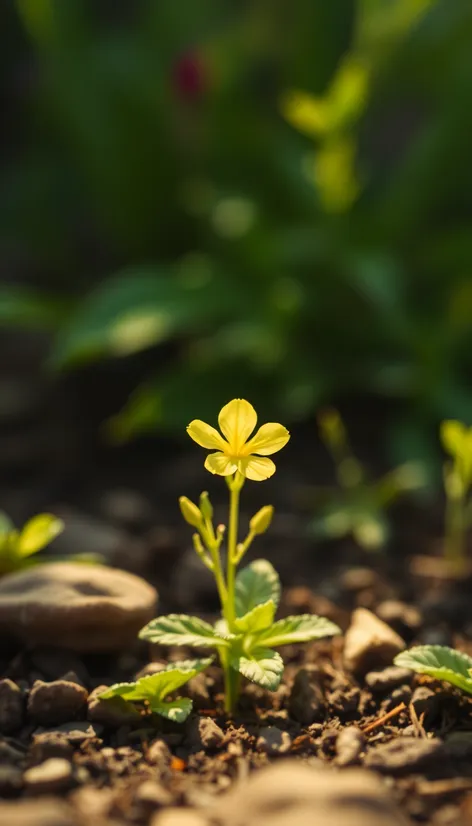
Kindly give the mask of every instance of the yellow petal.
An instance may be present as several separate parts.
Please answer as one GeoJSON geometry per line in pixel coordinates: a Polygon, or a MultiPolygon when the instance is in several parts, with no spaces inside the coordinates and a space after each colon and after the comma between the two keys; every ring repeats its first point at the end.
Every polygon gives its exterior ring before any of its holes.
{"type": "Polygon", "coordinates": [[[290,437],[288,430],[283,425],[276,423],[267,423],[260,427],[254,437],[247,442],[245,449],[248,453],[256,453],[265,456],[275,453],[284,447],[287,443],[290,437]]]}
{"type": "Polygon", "coordinates": [[[231,459],[221,452],[217,452],[208,455],[204,465],[207,470],[213,474],[227,476],[236,472],[237,466],[231,459]]]}
{"type": "Polygon", "coordinates": [[[230,451],[232,455],[237,455],[240,451],[254,429],[257,422],[257,415],[252,405],[248,402],[242,399],[234,399],[221,409],[218,420],[220,428],[230,445],[230,451]]]}
{"type": "Polygon", "coordinates": [[[238,463],[238,468],[240,473],[247,478],[254,481],[262,481],[267,479],[275,473],[276,467],[273,461],[267,458],[251,456],[249,458],[240,460],[238,463]]]}
{"type": "Polygon", "coordinates": [[[210,449],[215,449],[224,450],[226,445],[223,439],[216,429],[200,420],[193,420],[186,429],[189,435],[196,443],[205,448],[210,449]]]}

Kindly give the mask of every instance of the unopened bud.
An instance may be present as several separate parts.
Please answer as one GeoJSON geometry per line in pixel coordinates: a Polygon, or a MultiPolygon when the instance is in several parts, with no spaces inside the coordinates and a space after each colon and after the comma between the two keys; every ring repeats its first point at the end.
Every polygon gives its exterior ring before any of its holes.
{"type": "Polygon", "coordinates": [[[274,510],[273,506],[269,505],[263,507],[254,515],[250,521],[250,529],[253,534],[257,535],[265,533],[270,526],[273,516],[274,510]]]}
{"type": "Polygon", "coordinates": [[[218,537],[219,538],[223,538],[224,534],[226,530],[226,526],[223,524],[219,524],[216,529],[216,533],[218,537]]]}
{"type": "Polygon", "coordinates": [[[200,510],[205,520],[212,520],[213,514],[213,508],[210,501],[209,497],[208,492],[205,491],[201,494],[199,503],[200,505],[200,510]]]}
{"type": "Polygon", "coordinates": [[[182,515],[185,521],[192,526],[198,528],[202,525],[203,518],[200,509],[190,500],[187,497],[183,496],[179,498],[179,503],[182,515]]]}

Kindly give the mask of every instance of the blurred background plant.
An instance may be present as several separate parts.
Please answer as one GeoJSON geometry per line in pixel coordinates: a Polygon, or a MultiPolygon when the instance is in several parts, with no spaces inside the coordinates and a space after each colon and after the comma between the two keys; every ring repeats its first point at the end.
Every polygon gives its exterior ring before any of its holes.
{"type": "Polygon", "coordinates": [[[353,453],[343,421],[336,409],[326,409],[317,414],[321,438],[332,458],[335,466],[337,486],[333,487],[326,486],[303,490],[303,498],[316,514],[310,525],[311,532],[318,538],[340,539],[351,536],[358,545],[368,551],[376,551],[384,548],[390,537],[390,529],[387,514],[389,508],[406,494],[421,490],[427,485],[424,470],[420,462],[405,463],[374,481],[369,479],[367,471],[353,453]]]}
{"type": "Polygon", "coordinates": [[[388,439],[393,461],[435,458],[437,422],[450,416],[472,421],[471,369],[472,365],[472,167],[469,161],[472,120],[472,4],[466,0],[250,0],[11,0],[0,8],[2,36],[3,164],[0,188],[1,277],[0,324],[45,329],[51,336],[47,370],[84,372],[97,360],[122,360],[135,386],[126,402],[107,419],[105,436],[119,443],[147,430],[179,431],[195,414],[204,419],[234,395],[250,398],[263,416],[293,422],[311,417],[318,406],[353,393],[374,394],[396,405],[388,439]],[[145,371],[135,368],[137,353],[151,353],[145,371]]]}

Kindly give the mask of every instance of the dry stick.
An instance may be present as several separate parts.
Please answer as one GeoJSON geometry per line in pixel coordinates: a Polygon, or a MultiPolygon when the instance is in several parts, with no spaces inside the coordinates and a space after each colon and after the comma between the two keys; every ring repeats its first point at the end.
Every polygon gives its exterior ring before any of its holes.
{"type": "Polygon", "coordinates": [[[414,705],[415,704],[410,703],[408,707],[410,718],[415,730],[416,736],[423,739],[427,737],[423,724],[425,716],[425,711],[423,711],[419,718],[414,705]]]}
{"type": "Polygon", "coordinates": [[[369,733],[395,717],[401,712],[407,708],[404,701],[397,706],[393,709],[384,715],[361,729],[364,734],[369,733]]]}

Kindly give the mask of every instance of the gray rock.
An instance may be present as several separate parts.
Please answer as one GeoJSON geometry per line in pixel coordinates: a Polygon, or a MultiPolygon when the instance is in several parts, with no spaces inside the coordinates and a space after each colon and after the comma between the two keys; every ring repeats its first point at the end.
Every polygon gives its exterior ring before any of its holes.
{"type": "MultiPolygon", "coordinates": [[[[344,769],[340,772],[324,768],[311,768],[292,761],[282,761],[277,764],[255,773],[217,800],[209,812],[220,826],[314,826],[403,826],[407,824],[390,798],[388,791],[374,774],[360,769],[344,769]]],[[[163,826],[159,820],[156,826],[163,826]]]]}
{"type": "Polygon", "coordinates": [[[322,691],[320,685],[320,673],[316,665],[298,669],[290,694],[288,706],[290,716],[304,726],[308,726],[323,719],[324,715],[325,705],[322,691]]]}
{"type": "Polygon", "coordinates": [[[275,726],[268,726],[260,729],[256,744],[256,748],[261,751],[269,755],[281,755],[286,753],[290,750],[292,739],[289,733],[280,729],[275,726]]]}
{"type": "Polygon", "coordinates": [[[412,773],[426,771],[429,767],[444,761],[446,751],[441,739],[420,739],[406,736],[397,738],[390,742],[377,745],[369,751],[365,759],[365,766],[381,773],[396,776],[401,776],[412,773]]]}
{"type": "Polygon", "coordinates": [[[69,761],[63,758],[51,758],[39,765],[31,768],[24,772],[23,779],[26,787],[30,793],[40,794],[57,792],[69,787],[71,785],[73,776],[72,767],[69,761]]]}
{"type": "Polygon", "coordinates": [[[396,654],[405,649],[406,645],[402,638],[385,623],[368,610],[364,608],[358,608],[353,613],[350,626],[345,634],[344,657],[344,662],[346,669],[357,674],[364,674],[377,666],[391,664],[393,658],[396,654]]]}
{"type": "Polygon", "coordinates": [[[157,739],[151,743],[147,751],[146,757],[148,762],[152,765],[156,765],[162,772],[169,767],[172,760],[172,755],[168,746],[162,739],[157,739]]]}
{"type": "Polygon", "coordinates": [[[387,693],[400,686],[411,683],[413,676],[413,672],[408,669],[395,666],[390,666],[380,671],[374,671],[367,673],[364,680],[373,693],[387,693]]]}
{"type": "Polygon", "coordinates": [[[155,589],[142,579],[126,572],[100,565],[58,562],[35,567],[3,577],[0,582],[0,634],[14,637],[31,646],[49,644],[52,638],[57,646],[81,652],[102,651],[121,649],[134,640],[138,632],[155,614],[157,595],[155,589]]]}
{"type": "Polygon", "coordinates": [[[360,756],[365,746],[365,738],[362,732],[355,726],[348,726],[340,731],[336,741],[336,765],[343,767],[352,766],[358,764],[360,756]]]}
{"type": "Polygon", "coordinates": [[[157,809],[166,806],[170,806],[174,799],[172,793],[161,784],[153,780],[146,780],[138,786],[135,795],[135,801],[144,812],[144,817],[148,816],[157,809]]]}
{"type": "Polygon", "coordinates": [[[48,683],[38,680],[34,684],[29,694],[27,708],[30,719],[34,722],[44,726],[59,725],[78,718],[86,709],[88,694],[87,690],[76,683],[60,680],[48,683]]]}
{"type": "Polygon", "coordinates": [[[16,683],[9,679],[2,679],[0,682],[0,732],[6,734],[14,732],[22,727],[24,720],[24,701],[22,693],[16,683]]]}

